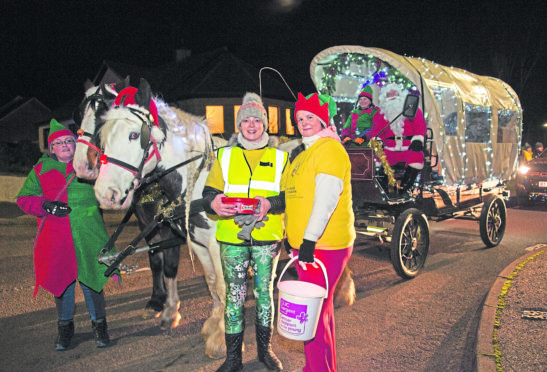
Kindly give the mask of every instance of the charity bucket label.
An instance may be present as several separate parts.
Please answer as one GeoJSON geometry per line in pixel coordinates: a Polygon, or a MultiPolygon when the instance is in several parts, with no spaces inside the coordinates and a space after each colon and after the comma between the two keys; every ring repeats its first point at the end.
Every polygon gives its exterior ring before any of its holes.
{"type": "Polygon", "coordinates": [[[282,298],[280,300],[280,307],[279,311],[280,315],[279,324],[279,328],[284,331],[288,333],[296,336],[303,335],[306,329],[306,325],[308,322],[308,306],[303,304],[298,304],[292,303],[282,298]]]}

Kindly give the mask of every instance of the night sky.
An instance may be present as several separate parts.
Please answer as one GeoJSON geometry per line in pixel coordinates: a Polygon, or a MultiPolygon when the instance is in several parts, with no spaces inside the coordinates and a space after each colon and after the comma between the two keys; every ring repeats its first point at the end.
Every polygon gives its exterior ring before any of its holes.
{"type": "Polygon", "coordinates": [[[279,69],[293,90],[308,92],[315,90],[308,71],[312,58],[324,49],[337,45],[359,45],[386,49],[402,55],[425,58],[444,65],[462,68],[476,74],[497,77],[508,83],[519,95],[524,112],[524,134],[544,136],[541,125],[547,121],[547,31],[547,4],[542,0],[514,1],[469,1],[417,0],[413,1],[323,0],[195,0],[141,2],[136,0],[123,2],[83,0],[65,1],[0,1],[1,62],[0,106],[17,96],[35,97],[53,109],[70,100],[83,97],[83,81],[94,78],[104,59],[142,66],[157,66],[173,61],[175,49],[184,46],[195,54],[225,46],[238,57],[257,67],[269,66],[279,69]]]}

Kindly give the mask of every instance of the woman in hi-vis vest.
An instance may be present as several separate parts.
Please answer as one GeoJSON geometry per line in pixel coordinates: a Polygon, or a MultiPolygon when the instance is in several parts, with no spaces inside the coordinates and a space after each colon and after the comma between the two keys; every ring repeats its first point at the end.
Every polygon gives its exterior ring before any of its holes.
{"type": "Polygon", "coordinates": [[[255,321],[258,358],[270,370],[282,371],[282,364],[272,351],[271,340],[273,329],[274,308],[273,299],[273,281],[279,254],[280,243],[284,236],[282,214],[285,208],[284,188],[281,184],[281,178],[287,167],[288,153],[267,146],[269,137],[266,131],[268,124],[267,114],[260,97],[253,93],[247,93],[237,115],[237,127],[240,132],[231,138],[229,146],[218,150],[217,158],[208,176],[203,193],[205,209],[208,213],[218,215],[216,238],[220,243],[222,265],[226,287],[225,334],[227,358],[218,371],[239,371],[243,370],[242,357],[242,347],[244,331],[244,306],[248,268],[252,267],[255,298],[255,321]],[[233,204],[223,203],[223,197],[254,198],[260,202],[255,214],[236,214],[233,204]]]}

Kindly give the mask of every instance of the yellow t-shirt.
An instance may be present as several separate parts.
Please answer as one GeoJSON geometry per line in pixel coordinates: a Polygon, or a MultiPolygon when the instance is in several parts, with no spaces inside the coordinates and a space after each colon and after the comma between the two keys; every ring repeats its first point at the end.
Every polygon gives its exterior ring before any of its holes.
{"type": "Polygon", "coordinates": [[[354,218],[352,207],[351,176],[351,166],[348,155],[341,144],[332,138],[320,138],[309,148],[298,155],[290,165],[286,177],[282,182],[285,186],[285,195],[286,203],[285,222],[286,234],[291,247],[297,248],[302,244],[304,234],[313,206],[315,195],[315,177],[320,173],[335,176],[343,181],[343,189],[336,207],[322,235],[317,242],[316,249],[330,250],[343,249],[352,245],[355,239],[354,218]]]}

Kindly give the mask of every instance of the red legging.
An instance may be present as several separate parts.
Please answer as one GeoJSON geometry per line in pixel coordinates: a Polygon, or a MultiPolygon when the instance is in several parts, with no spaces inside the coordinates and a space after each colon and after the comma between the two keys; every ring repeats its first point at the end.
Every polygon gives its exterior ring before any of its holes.
{"type": "MultiPolygon", "coordinates": [[[[312,372],[333,371],[337,371],[336,358],[334,307],[333,300],[335,288],[344,268],[352,253],[353,245],[345,249],[335,250],[315,250],[315,258],[319,259],[325,266],[329,283],[329,291],[328,296],[323,303],[317,328],[315,338],[304,342],[304,346],[306,359],[306,364],[303,369],[304,372],[312,372]]],[[[325,282],[323,272],[320,267],[316,269],[307,264],[307,271],[304,271],[297,263],[296,267],[300,281],[309,282],[320,286],[325,287],[325,282]]],[[[299,250],[295,250],[296,255],[299,250]]]]}

